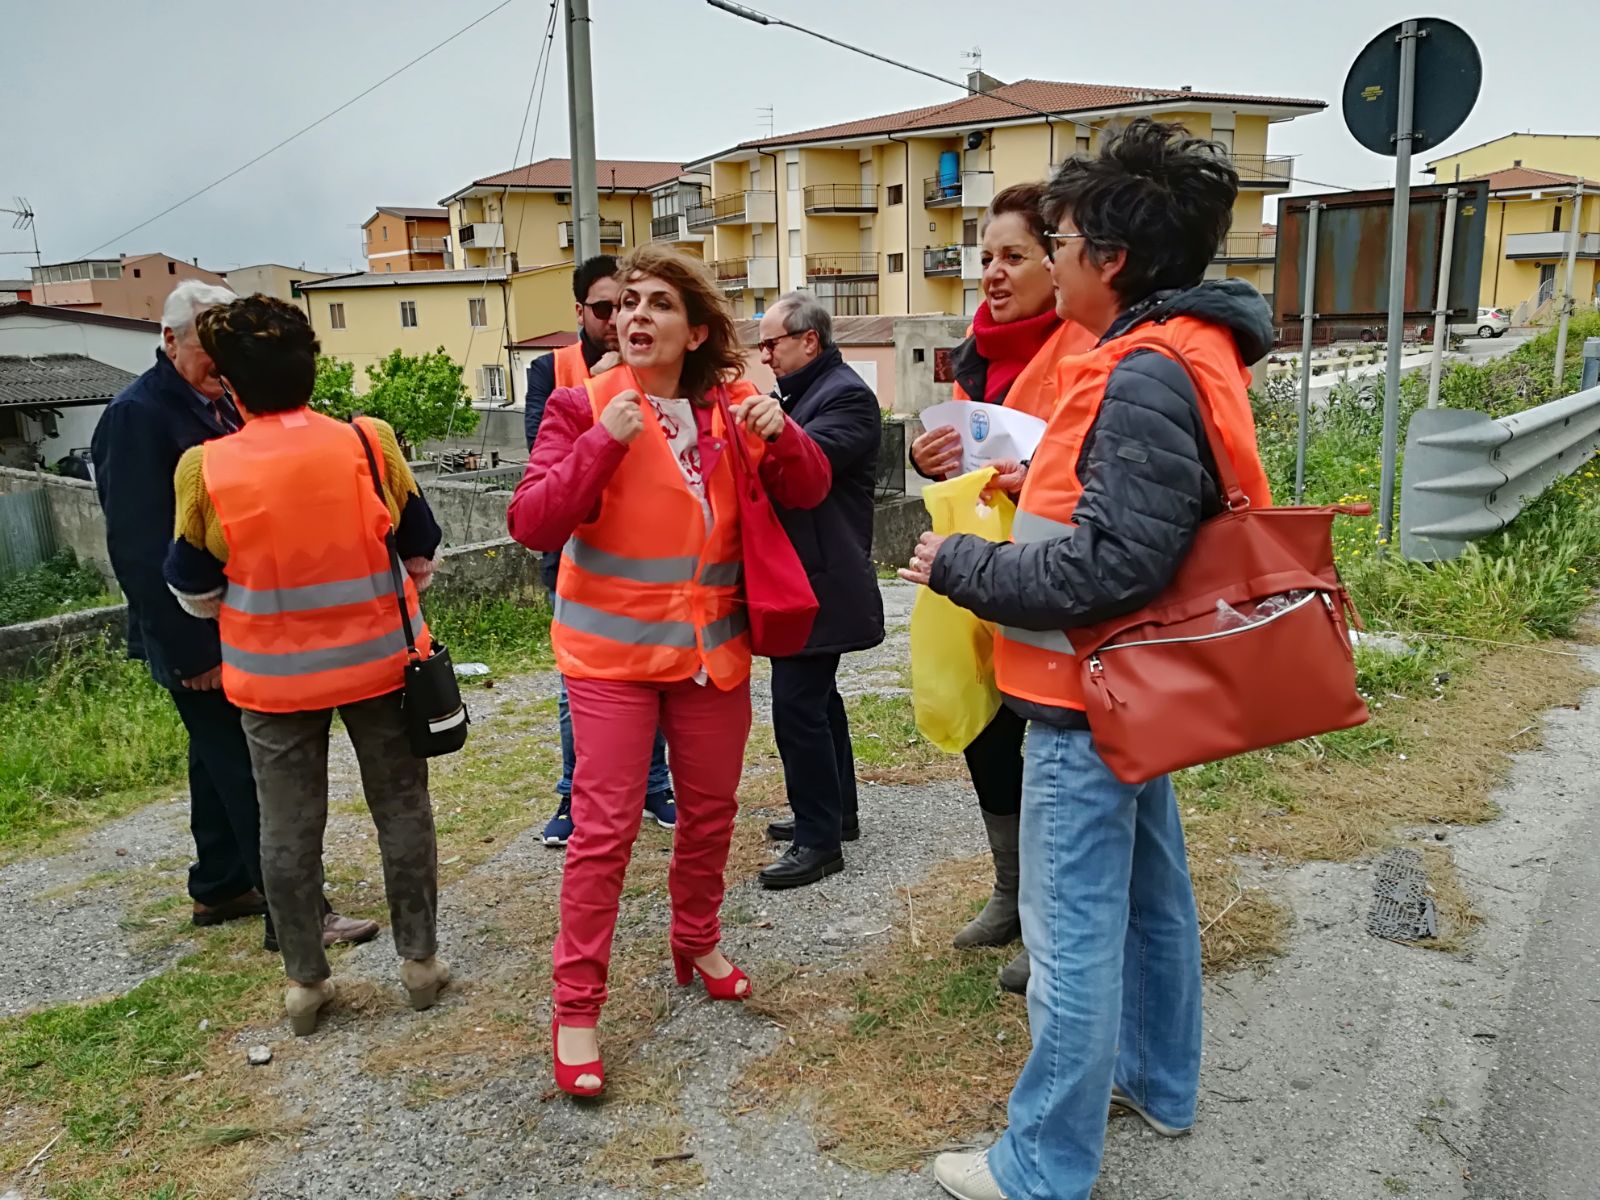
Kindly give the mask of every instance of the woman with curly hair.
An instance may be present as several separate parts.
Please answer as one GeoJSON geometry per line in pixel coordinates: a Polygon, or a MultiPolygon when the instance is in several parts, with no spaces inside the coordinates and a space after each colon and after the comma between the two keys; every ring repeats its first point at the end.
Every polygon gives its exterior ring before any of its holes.
{"type": "Polygon", "coordinates": [[[639,804],[658,724],[667,738],[678,816],[670,874],[672,956],[681,986],[698,974],[713,999],[741,1001],[750,995],[750,982],[718,949],[724,878],[751,715],[750,668],[738,495],[743,459],[752,462],[773,501],[790,508],[813,508],[825,498],[832,478],[825,456],[772,398],[740,379],[744,360],[724,299],[701,261],[665,248],[645,245],[620,263],[617,325],[623,364],[582,385],[552,391],[526,471],[507,512],[510,534],[530,549],[563,552],[552,626],[552,643],[567,686],[578,754],[571,802],[575,826],[564,869],[553,968],[555,996],[552,1035],[557,1086],[572,1095],[596,1096],[605,1083],[595,1027],[607,996],[606,978],[624,874],[642,818],[639,804]]]}
{"type": "Polygon", "coordinates": [[[318,342],[303,311],[285,302],[258,295],[200,313],[197,331],[245,425],[238,433],[189,449],[176,467],[176,532],[164,567],[168,586],[191,614],[219,620],[223,692],[241,711],[259,795],[263,881],[290,983],[284,1004],[296,1035],[308,1034],[334,993],[323,941],[322,845],[327,817],[329,734],[336,709],[355,747],[366,799],[377,828],[400,976],[413,1008],[428,1008],[450,975],[436,955],[436,850],[426,761],[412,755],[401,716],[401,694],[409,652],[399,606],[404,603],[422,656],[431,648],[417,598],[430,579],[441,532],[387,424],[364,417],[350,425],[309,410],[318,342]],[[404,560],[405,576],[391,567],[394,554],[404,560]]]}

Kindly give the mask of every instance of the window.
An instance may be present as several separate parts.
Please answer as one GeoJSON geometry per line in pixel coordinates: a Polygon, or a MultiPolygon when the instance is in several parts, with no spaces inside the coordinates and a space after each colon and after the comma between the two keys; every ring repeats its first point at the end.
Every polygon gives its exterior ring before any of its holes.
{"type": "Polygon", "coordinates": [[[817,280],[814,293],[827,307],[833,316],[861,316],[878,315],[878,279],[861,280],[817,280]]]}
{"type": "Polygon", "coordinates": [[[481,297],[468,298],[469,316],[470,327],[479,329],[487,327],[486,308],[486,299],[481,297]]]}
{"type": "Polygon", "coordinates": [[[141,278],[141,269],[137,268],[133,268],[133,274],[134,278],[141,278]]]}
{"type": "Polygon", "coordinates": [[[788,252],[791,257],[798,257],[801,253],[801,232],[797,229],[788,231],[788,252]]]}
{"type": "Polygon", "coordinates": [[[167,268],[169,275],[176,275],[176,264],[170,260],[167,264],[167,268]]]}
{"type": "Polygon", "coordinates": [[[1552,227],[1552,232],[1561,232],[1561,225],[1562,211],[1561,207],[1558,203],[1554,208],[1553,212],[1552,227]]]}
{"type": "Polygon", "coordinates": [[[786,165],[786,188],[791,191],[798,190],[799,186],[799,166],[798,162],[788,162],[786,165]]]}
{"type": "Polygon", "coordinates": [[[886,272],[892,274],[904,272],[904,253],[890,253],[886,255],[887,262],[886,267],[886,272]]]}
{"type": "Polygon", "coordinates": [[[401,324],[403,328],[414,328],[418,325],[415,301],[406,300],[400,302],[400,310],[401,324]]]}
{"type": "Polygon", "coordinates": [[[919,365],[925,361],[925,350],[922,348],[914,348],[912,351],[912,362],[919,365]]]}
{"type": "Polygon", "coordinates": [[[904,184],[887,185],[886,206],[894,206],[902,204],[904,200],[904,184]]]}
{"type": "Polygon", "coordinates": [[[342,330],[346,328],[345,307],[342,302],[329,304],[329,315],[330,327],[335,330],[342,330]]]}
{"type": "Polygon", "coordinates": [[[1231,156],[1234,150],[1234,129],[1212,128],[1211,140],[1220,146],[1231,156]]]}
{"type": "Polygon", "coordinates": [[[381,234],[381,240],[385,242],[389,240],[389,230],[386,223],[380,226],[381,234]]]}
{"type": "Polygon", "coordinates": [[[479,388],[480,398],[488,402],[503,403],[506,399],[505,377],[504,368],[498,365],[486,365],[479,368],[479,388]]]}

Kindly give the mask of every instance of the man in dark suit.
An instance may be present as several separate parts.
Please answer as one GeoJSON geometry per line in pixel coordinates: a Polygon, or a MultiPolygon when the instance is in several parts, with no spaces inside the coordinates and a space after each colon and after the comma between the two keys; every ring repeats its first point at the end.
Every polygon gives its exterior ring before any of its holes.
{"type": "MultiPolygon", "coordinates": [[[[128,604],[128,656],[145,661],[155,681],[169,690],[189,736],[191,827],[197,853],[188,878],[194,925],[205,926],[268,913],[261,887],[258,802],[239,710],[227,702],[220,687],[221,653],[216,622],[188,616],[168,588],[161,572],[175,528],[174,470],[185,449],[236,431],[242,423],[195,331],[195,318],[202,310],[237,299],[231,290],[199,281],[184,281],[169,295],[163,310],[162,343],[154,366],[112,399],[90,442],[97,490],[106,519],[109,557],[128,604]]],[[[378,932],[377,923],[326,913],[324,942],[367,941],[378,932]]],[[[278,950],[269,917],[264,945],[278,950]]]]}
{"type": "Polygon", "coordinates": [[[783,857],[760,873],[762,886],[775,890],[814,883],[843,868],[842,842],[859,838],[856,781],[846,711],[835,681],[842,653],[876,647],[885,638],[882,601],[871,557],[875,477],[881,434],[881,412],[873,391],[843,359],[833,340],[831,315],[820,300],[806,292],[782,296],[763,316],[758,333],[763,361],[774,371],[783,408],[825,452],[833,471],[832,491],[822,505],[807,511],[776,510],[806,570],[820,606],[807,648],[797,656],[772,660],[773,724],[794,819],[769,825],[768,837],[793,842],[783,857]]]}

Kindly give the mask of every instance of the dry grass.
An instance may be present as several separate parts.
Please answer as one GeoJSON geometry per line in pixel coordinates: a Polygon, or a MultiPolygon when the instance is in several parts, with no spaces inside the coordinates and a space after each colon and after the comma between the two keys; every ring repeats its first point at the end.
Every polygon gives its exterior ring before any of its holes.
{"type": "Polygon", "coordinates": [[[669,1118],[650,1123],[631,1117],[623,1123],[621,1129],[588,1160],[587,1171],[592,1179],[616,1187],[638,1191],[648,1189],[655,1195],[667,1187],[684,1190],[703,1186],[706,1181],[704,1169],[686,1148],[690,1131],[681,1121],[669,1118]]]}
{"type": "Polygon", "coordinates": [[[1419,947],[1455,954],[1466,949],[1474,932],[1483,922],[1483,916],[1462,883],[1451,851],[1446,845],[1424,844],[1421,850],[1428,887],[1434,900],[1438,924],[1437,937],[1413,943],[1419,947]]]}

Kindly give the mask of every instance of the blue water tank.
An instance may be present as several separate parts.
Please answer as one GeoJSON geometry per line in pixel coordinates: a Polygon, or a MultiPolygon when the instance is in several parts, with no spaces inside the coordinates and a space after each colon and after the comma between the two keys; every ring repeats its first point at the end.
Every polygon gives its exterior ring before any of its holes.
{"type": "Polygon", "coordinates": [[[938,178],[941,196],[954,195],[960,188],[960,156],[958,151],[951,150],[940,153],[938,178]]]}

